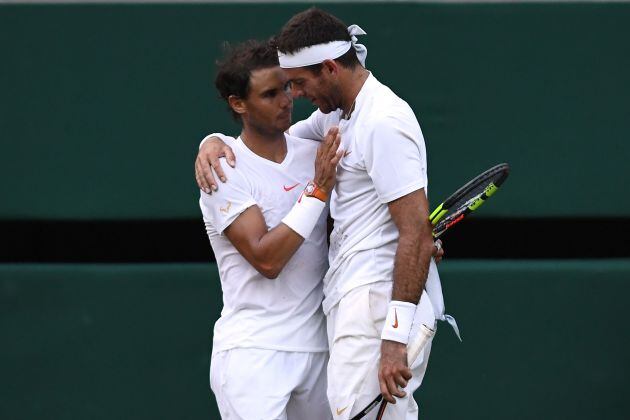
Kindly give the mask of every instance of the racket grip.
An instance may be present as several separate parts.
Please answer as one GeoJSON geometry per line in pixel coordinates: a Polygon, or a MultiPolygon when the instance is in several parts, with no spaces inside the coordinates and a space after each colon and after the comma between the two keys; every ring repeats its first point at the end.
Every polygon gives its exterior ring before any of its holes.
{"type": "Polygon", "coordinates": [[[407,358],[408,366],[411,367],[418,357],[420,353],[424,348],[432,335],[433,335],[433,331],[427,327],[423,324],[421,324],[417,334],[416,334],[408,344],[407,351],[407,358]]]}

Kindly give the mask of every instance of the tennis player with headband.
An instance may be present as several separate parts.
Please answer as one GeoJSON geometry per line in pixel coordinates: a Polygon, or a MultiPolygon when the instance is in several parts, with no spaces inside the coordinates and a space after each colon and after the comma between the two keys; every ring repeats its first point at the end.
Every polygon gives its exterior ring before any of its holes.
{"type": "MultiPolygon", "coordinates": [[[[280,64],[291,81],[294,97],[306,97],[319,108],[309,118],[290,127],[289,134],[302,138],[323,139],[330,127],[338,126],[344,155],[337,169],[337,182],[331,196],[330,208],[334,226],[330,239],[329,268],[324,279],[324,311],[326,315],[330,357],[328,368],[328,399],[335,419],[348,419],[365,407],[379,391],[391,405],[385,411],[383,419],[418,419],[418,408],[412,396],[424,377],[437,320],[447,320],[456,328],[454,320],[445,313],[439,276],[432,255],[436,250],[432,239],[426,190],[428,185],[426,152],[422,132],[412,109],[365,68],[367,49],[355,37],[366,33],[356,24],[348,28],[337,18],[323,11],[313,8],[292,17],[276,39],[280,64]],[[407,366],[406,345],[410,337],[420,333],[431,335],[426,346],[411,366],[407,366]]],[[[208,193],[213,182],[208,165],[222,155],[234,164],[233,152],[213,135],[207,136],[201,147],[196,164],[197,183],[208,193]]],[[[222,170],[212,163],[220,178],[225,181],[222,170]]]]}

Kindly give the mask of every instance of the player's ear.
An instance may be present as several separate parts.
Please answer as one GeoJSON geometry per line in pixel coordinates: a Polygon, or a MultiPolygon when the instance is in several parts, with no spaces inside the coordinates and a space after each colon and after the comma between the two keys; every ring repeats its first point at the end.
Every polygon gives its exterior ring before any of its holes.
{"type": "Polygon", "coordinates": [[[332,75],[337,75],[338,73],[339,67],[338,63],[333,60],[327,59],[322,62],[322,71],[326,72],[332,75]]]}
{"type": "Polygon", "coordinates": [[[245,102],[242,98],[238,97],[235,95],[230,95],[228,98],[228,102],[230,107],[238,114],[241,115],[245,113],[247,109],[246,106],[245,102]]]}

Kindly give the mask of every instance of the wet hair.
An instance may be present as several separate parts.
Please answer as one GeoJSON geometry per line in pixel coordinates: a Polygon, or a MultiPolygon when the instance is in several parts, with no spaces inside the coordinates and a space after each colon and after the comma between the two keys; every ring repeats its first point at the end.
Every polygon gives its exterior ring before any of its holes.
{"type": "MultiPolygon", "coordinates": [[[[348,32],[347,26],[339,19],[332,15],[322,10],[313,7],[303,12],[296,14],[285,24],[280,33],[275,40],[278,50],[284,53],[294,53],[305,47],[335,41],[350,41],[351,37],[348,32]]],[[[354,69],[359,63],[354,48],[350,48],[350,50],[334,60],[344,67],[354,69]]],[[[321,64],[306,67],[317,75],[321,71],[321,64]]]]}
{"type": "Polygon", "coordinates": [[[233,95],[242,99],[247,99],[250,92],[250,81],[251,73],[256,70],[279,66],[277,51],[274,40],[265,41],[249,40],[233,46],[227,43],[224,44],[224,57],[216,62],[217,72],[214,83],[221,97],[228,103],[228,107],[235,119],[240,120],[240,115],[233,110],[229,105],[228,98],[233,95]]]}

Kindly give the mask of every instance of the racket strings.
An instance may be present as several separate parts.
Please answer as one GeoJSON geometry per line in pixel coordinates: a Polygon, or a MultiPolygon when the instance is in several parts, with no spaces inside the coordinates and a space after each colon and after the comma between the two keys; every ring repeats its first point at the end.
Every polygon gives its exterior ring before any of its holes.
{"type": "Polygon", "coordinates": [[[450,227],[462,220],[465,216],[477,208],[500,187],[509,174],[509,164],[499,164],[479,175],[452,194],[449,198],[432,213],[430,219],[434,226],[433,233],[434,238],[438,238],[443,233],[450,227]]]}

